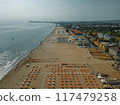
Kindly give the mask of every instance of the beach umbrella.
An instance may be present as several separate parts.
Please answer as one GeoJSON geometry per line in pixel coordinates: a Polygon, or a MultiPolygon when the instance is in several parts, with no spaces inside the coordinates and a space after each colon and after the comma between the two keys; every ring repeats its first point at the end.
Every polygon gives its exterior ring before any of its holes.
{"type": "Polygon", "coordinates": [[[51,82],[48,82],[48,85],[51,85],[51,82]]]}
{"type": "Polygon", "coordinates": [[[90,84],[93,85],[93,83],[90,84]]]}
{"type": "Polygon", "coordinates": [[[48,78],[51,79],[51,77],[48,78]]]}
{"type": "Polygon", "coordinates": [[[92,80],[89,80],[89,82],[92,82],[92,80]]]}
{"type": "Polygon", "coordinates": [[[66,79],[68,77],[63,77],[66,79]]]}
{"type": "Polygon", "coordinates": [[[80,70],[83,70],[83,68],[80,68],[80,70]]]}
{"type": "Polygon", "coordinates": [[[23,89],[23,87],[24,86],[20,85],[20,89],[23,89]]]}
{"type": "Polygon", "coordinates": [[[88,81],[86,84],[89,85],[88,81]]]}
{"type": "Polygon", "coordinates": [[[80,85],[80,82],[76,83],[79,85],[80,85]]]}
{"type": "Polygon", "coordinates": [[[64,88],[62,84],[61,87],[62,88],[64,88]]]}
{"type": "Polygon", "coordinates": [[[75,80],[72,81],[75,82],[75,80]]]}
{"type": "Polygon", "coordinates": [[[61,82],[63,82],[63,79],[61,79],[61,82]]]}
{"type": "Polygon", "coordinates": [[[100,88],[98,85],[97,88],[100,88]]]}
{"type": "Polygon", "coordinates": [[[90,88],[89,84],[88,87],[89,88],[90,88]]]}
{"type": "Polygon", "coordinates": [[[67,82],[67,79],[65,79],[65,82],[67,82]]]}
{"type": "Polygon", "coordinates": [[[67,83],[66,81],[65,85],[69,84],[67,83]]]}
{"type": "Polygon", "coordinates": [[[47,87],[50,88],[50,86],[47,87]]]}
{"type": "Polygon", "coordinates": [[[79,84],[79,88],[82,88],[81,84],[80,86],[79,84]]]}
{"type": "Polygon", "coordinates": [[[28,88],[26,84],[24,88],[27,89],[28,88]]]}
{"type": "Polygon", "coordinates": [[[74,88],[77,88],[77,86],[74,86],[74,88]]]}
{"type": "Polygon", "coordinates": [[[52,86],[53,90],[55,87],[56,86],[52,86]]]}
{"type": "Polygon", "coordinates": [[[98,85],[97,81],[95,84],[98,85]]]}
{"type": "Polygon", "coordinates": [[[27,86],[31,85],[29,84],[31,83],[27,83],[27,86]]]}
{"type": "Polygon", "coordinates": [[[83,67],[83,65],[79,66],[82,67],[83,67]]]}
{"type": "Polygon", "coordinates": [[[26,83],[26,79],[25,78],[24,83],[26,83]]]}
{"type": "Polygon", "coordinates": [[[88,77],[88,80],[90,80],[90,77],[88,77]]]}
{"type": "Polygon", "coordinates": [[[26,83],[22,82],[22,86],[26,85],[24,84],[26,83]]]}
{"type": "Polygon", "coordinates": [[[63,85],[63,82],[61,82],[61,85],[63,85]]]}
{"type": "Polygon", "coordinates": [[[76,82],[72,83],[75,85],[76,85],[76,82]]]}
{"type": "Polygon", "coordinates": [[[68,86],[65,86],[65,88],[68,88],[68,86]]]}
{"type": "Polygon", "coordinates": [[[29,78],[28,80],[29,84],[31,81],[29,78]]]}
{"type": "Polygon", "coordinates": [[[70,88],[73,88],[72,84],[71,86],[70,84],[70,88]]]}
{"type": "Polygon", "coordinates": [[[34,80],[36,80],[36,77],[34,77],[34,80]]]}
{"type": "Polygon", "coordinates": [[[55,85],[55,83],[52,83],[52,85],[55,85]]]}

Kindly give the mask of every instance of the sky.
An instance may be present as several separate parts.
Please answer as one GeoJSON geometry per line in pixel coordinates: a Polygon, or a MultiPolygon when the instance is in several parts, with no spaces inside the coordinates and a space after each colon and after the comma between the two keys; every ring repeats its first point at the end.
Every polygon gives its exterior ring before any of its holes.
{"type": "Polygon", "coordinates": [[[7,21],[22,20],[27,21],[31,20],[50,21],[86,21],[105,20],[120,20],[120,0],[0,0],[0,21],[7,21]]]}

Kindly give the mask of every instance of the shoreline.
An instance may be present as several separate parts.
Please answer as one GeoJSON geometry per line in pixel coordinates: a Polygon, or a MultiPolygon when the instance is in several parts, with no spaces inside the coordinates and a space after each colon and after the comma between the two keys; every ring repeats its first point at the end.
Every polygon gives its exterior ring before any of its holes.
{"type": "Polygon", "coordinates": [[[41,47],[42,43],[43,42],[55,31],[56,27],[55,25],[55,27],[51,33],[49,34],[48,35],[44,40],[40,42],[40,44],[31,49],[28,53],[29,54],[25,54],[27,55],[25,56],[15,63],[15,65],[11,68],[13,69],[11,69],[1,78],[0,82],[11,72],[16,70],[16,69],[20,67],[18,66],[21,66],[25,64],[30,58],[30,56],[34,55],[32,53],[37,49],[40,47],[41,47]]]}

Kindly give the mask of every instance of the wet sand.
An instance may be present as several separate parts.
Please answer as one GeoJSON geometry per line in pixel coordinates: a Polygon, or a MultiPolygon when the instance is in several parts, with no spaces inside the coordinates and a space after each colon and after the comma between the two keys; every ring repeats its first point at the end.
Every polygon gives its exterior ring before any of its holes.
{"type": "Polygon", "coordinates": [[[119,78],[120,80],[120,74],[110,65],[114,62],[111,60],[103,60],[94,58],[89,52],[90,51],[86,48],[79,48],[74,42],[74,41],[71,36],[67,36],[67,34],[63,27],[56,27],[56,28],[45,40],[41,42],[41,44],[32,50],[29,55],[19,62],[19,67],[15,70],[11,70],[0,82],[0,88],[9,89],[16,89],[29,88],[27,89],[34,88],[42,89],[51,88],[99,88],[103,88],[102,84],[98,78],[94,75],[98,72],[104,73],[108,74],[111,78],[119,78]],[[64,40],[58,41],[58,37],[62,39],[66,39],[66,41],[64,40]],[[29,67],[26,67],[27,62],[29,65],[29,67]],[[68,41],[71,40],[73,41],[68,41]]]}

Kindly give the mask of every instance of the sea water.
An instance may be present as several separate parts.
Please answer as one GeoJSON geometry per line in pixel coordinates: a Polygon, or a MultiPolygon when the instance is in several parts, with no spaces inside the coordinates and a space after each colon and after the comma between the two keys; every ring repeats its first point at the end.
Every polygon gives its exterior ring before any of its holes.
{"type": "Polygon", "coordinates": [[[0,80],[15,66],[17,62],[23,58],[35,47],[40,44],[40,42],[44,40],[54,29],[55,28],[55,24],[47,23],[31,23],[25,22],[27,23],[1,23],[0,26],[0,80]]]}

